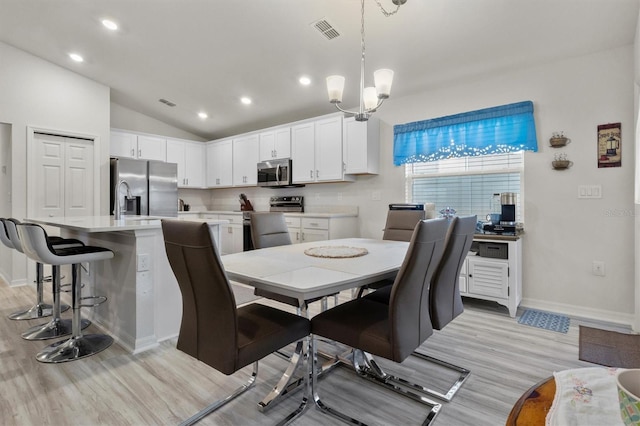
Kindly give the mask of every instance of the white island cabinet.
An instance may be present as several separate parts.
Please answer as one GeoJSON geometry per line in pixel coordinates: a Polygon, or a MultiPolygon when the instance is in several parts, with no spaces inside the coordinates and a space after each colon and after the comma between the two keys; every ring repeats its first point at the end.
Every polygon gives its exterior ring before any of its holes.
{"type": "MultiPolygon", "coordinates": [[[[82,271],[83,295],[103,295],[107,297],[106,302],[94,308],[82,310],[82,316],[88,318],[110,335],[124,348],[134,354],[157,346],[160,341],[176,337],[179,332],[182,313],[182,300],[179,288],[166,256],[160,219],[141,216],[128,216],[121,220],[114,220],[112,216],[29,218],[26,221],[59,228],[61,237],[76,238],[88,245],[101,246],[113,250],[115,254],[112,259],[89,264],[88,269],[82,271]]],[[[220,224],[227,222],[214,219],[200,219],[180,218],[180,220],[190,220],[208,223],[217,246],[220,239],[220,224]]]]}

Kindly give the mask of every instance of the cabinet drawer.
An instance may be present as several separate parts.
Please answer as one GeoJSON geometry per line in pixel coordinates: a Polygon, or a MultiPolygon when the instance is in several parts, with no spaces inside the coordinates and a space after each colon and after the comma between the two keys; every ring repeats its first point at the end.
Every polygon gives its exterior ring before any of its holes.
{"type": "Polygon", "coordinates": [[[219,219],[218,214],[201,214],[200,217],[204,219],[219,219]]]}
{"type": "Polygon", "coordinates": [[[301,218],[299,217],[289,217],[285,216],[285,220],[287,227],[292,228],[300,228],[301,224],[301,218]]]}
{"type": "Polygon", "coordinates": [[[220,214],[218,217],[219,220],[228,220],[230,224],[242,224],[243,219],[241,214],[220,214]]]}
{"type": "Polygon", "coordinates": [[[329,219],[323,218],[302,218],[302,227],[309,229],[322,229],[329,230],[329,219]]]}

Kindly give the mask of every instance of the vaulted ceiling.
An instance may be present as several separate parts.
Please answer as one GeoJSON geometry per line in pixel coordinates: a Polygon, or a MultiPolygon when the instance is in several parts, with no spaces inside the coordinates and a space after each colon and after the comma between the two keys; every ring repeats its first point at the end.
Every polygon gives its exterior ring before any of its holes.
{"type": "MultiPolygon", "coordinates": [[[[360,49],[360,0],[0,0],[0,40],[6,43],[111,87],[111,101],[208,139],[212,139],[335,111],[326,94],[325,77],[332,74],[346,75],[344,106],[358,104],[360,49]],[[329,41],[312,25],[323,18],[341,35],[329,41]],[[100,23],[104,17],[119,23],[119,30],[110,33],[100,23]],[[70,51],[82,54],[86,61],[77,64],[68,58],[70,51]],[[310,86],[301,86],[297,79],[304,74],[312,79],[310,86]],[[242,95],[253,98],[251,106],[239,103],[242,95]],[[162,98],[177,104],[173,108],[157,101],[162,98]],[[208,113],[208,119],[197,118],[200,111],[208,113]]],[[[639,6],[638,0],[408,0],[394,16],[384,17],[377,2],[388,10],[394,10],[391,0],[365,0],[367,85],[371,84],[373,70],[385,67],[396,71],[390,100],[506,70],[520,68],[632,44],[635,35],[639,6]]]]}

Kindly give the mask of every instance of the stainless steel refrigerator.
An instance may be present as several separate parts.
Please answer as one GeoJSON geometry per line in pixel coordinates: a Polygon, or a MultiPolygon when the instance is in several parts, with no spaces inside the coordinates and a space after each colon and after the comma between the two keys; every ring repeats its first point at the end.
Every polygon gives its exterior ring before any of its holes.
{"type": "Polygon", "coordinates": [[[126,214],[138,214],[142,215],[176,217],[178,200],[177,183],[177,164],[158,161],[149,161],[114,157],[110,159],[110,214],[114,214],[114,208],[116,193],[120,198],[120,206],[125,206],[126,214]],[[131,200],[126,200],[128,184],[131,200]],[[127,183],[116,188],[116,184],[122,181],[127,183]]]}

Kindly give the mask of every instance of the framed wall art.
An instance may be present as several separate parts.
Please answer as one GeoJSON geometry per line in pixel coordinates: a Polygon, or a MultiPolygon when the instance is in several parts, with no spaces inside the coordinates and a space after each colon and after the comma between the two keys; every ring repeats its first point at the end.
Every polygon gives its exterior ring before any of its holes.
{"type": "Polygon", "coordinates": [[[621,123],[614,123],[610,124],[598,125],[597,129],[598,139],[598,168],[615,167],[621,167],[621,123]]]}

